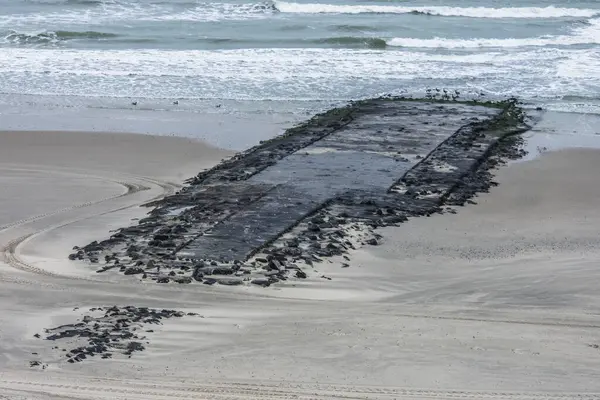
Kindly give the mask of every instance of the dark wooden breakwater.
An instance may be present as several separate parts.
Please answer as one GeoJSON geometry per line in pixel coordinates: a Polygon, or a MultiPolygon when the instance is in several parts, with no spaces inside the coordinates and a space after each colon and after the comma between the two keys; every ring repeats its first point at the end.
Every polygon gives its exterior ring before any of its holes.
{"type": "Polygon", "coordinates": [[[78,248],[69,258],[86,260],[97,265],[99,272],[117,269],[127,275],[136,275],[162,283],[174,282],[234,285],[250,283],[266,286],[284,280],[306,278],[312,264],[330,256],[344,255],[358,246],[378,244],[383,238],[375,232],[378,227],[399,224],[410,218],[443,211],[446,205],[461,205],[478,192],[487,190],[492,183],[489,170],[504,159],[519,157],[518,134],[527,130],[524,113],[515,100],[488,102],[437,101],[429,99],[380,98],[358,102],[321,114],[273,139],[244,152],[189,180],[187,186],[178,193],[151,204],[152,210],[139,224],[121,229],[109,239],[78,248]]]}

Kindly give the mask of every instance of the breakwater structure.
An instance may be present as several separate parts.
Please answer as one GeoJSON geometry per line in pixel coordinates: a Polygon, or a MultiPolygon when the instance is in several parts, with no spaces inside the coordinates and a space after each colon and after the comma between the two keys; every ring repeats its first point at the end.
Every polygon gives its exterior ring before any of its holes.
{"type": "Polygon", "coordinates": [[[376,245],[386,239],[376,232],[379,227],[397,225],[412,217],[426,216],[445,211],[456,212],[452,206],[463,205],[478,193],[486,191],[494,184],[491,170],[504,160],[521,157],[520,134],[528,130],[525,113],[516,99],[493,102],[383,97],[360,101],[322,113],[274,138],[237,155],[188,180],[186,186],[177,193],[146,205],[152,208],[147,217],[134,225],[122,228],[105,240],[74,248],[70,260],[85,260],[102,272],[114,270],[163,283],[194,283],[233,285],[253,284],[263,286],[310,277],[313,265],[328,257],[343,256],[342,268],[351,265],[350,251],[362,245],[376,245]]]}

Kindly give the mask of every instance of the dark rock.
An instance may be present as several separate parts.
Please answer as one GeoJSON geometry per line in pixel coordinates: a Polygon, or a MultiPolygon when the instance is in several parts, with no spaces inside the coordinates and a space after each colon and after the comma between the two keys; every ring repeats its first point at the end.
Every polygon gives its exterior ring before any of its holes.
{"type": "Polygon", "coordinates": [[[284,269],[284,268],[278,260],[274,259],[272,259],[269,263],[268,265],[271,270],[275,270],[280,271],[284,269]]]}
{"type": "Polygon", "coordinates": [[[218,282],[217,281],[217,280],[213,278],[204,278],[203,283],[207,285],[212,285],[218,282]]]}
{"type": "Polygon", "coordinates": [[[129,267],[125,269],[124,274],[126,275],[143,274],[145,270],[139,267],[129,267]]]}
{"type": "Polygon", "coordinates": [[[271,283],[269,279],[258,278],[251,281],[252,284],[264,287],[267,287],[271,285],[271,283]]]}
{"type": "Polygon", "coordinates": [[[133,341],[133,342],[128,343],[126,348],[125,355],[131,355],[133,352],[138,351],[143,351],[145,348],[142,343],[133,341]]]}
{"type": "Polygon", "coordinates": [[[103,248],[97,241],[93,241],[93,242],[82,248],[84,252],[89,253],[93,251],[102,251],[103,249],[103,248]]]}
{"type": "Polygon", "coordinates": [[[295,274],[296,277],[301,279],[305,279],[307,278],[307,274],[303,271],[299,270],[297,270],[295,274]]]}
{"type": "Polygon", "coordinates": [[[160,276],[162,277],[158,277],[156,281],[158,283],[169,283],[170,279],[169,277],[165,276],[160,276]]]}
{"type": "Polygon", "coordinates": [[[318,225],[310,224],[309,223],[308,230],[311,232],[320,232],[321,230],[321,229],[318,225]]]}
{"type": "Polygon", "coordinates": [[[193,279],[197,281],[202,282],[202,277],[203,279],[204,275],[201,269],[203,268],[201,267],[197,267],[199,266],[195,267],[194,271],[192,275],[193,279]]]}
{"type": "Polygon", "coordinates": [[[229,286],[234,286],[243,284],[243,282],[241,279],[231,278],[220,278],[217,280],[219,284],[229,286]]]}
{"type": "Polygon", "coordinates": [[[224,266],[219,266],[212,269],[212,273],[218,275],[230,275],[234,273],[235,271],[233,268],[224,266]]]}
{"type": "Polygon", "coordinates": [[[367,244],[375,246],[379,244],[377,240],[375,238],[371,238],[366,241],[367,244]]]}

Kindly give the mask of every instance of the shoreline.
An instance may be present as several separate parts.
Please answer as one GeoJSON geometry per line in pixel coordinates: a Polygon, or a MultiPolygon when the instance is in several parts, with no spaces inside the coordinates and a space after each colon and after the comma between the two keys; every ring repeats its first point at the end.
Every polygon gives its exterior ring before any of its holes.
{"type": "Polygon", "coordinates": [[[174,109],[144,109],[143,103],[135,106],[127,102],[129,108],[85,108],[67,105],[60,106],[32,105],[27,101],[17,104],[0,104],[0,113],[3,117],[2,131],[14,131],[89,132],[128,133],[154,136],[179,137],[200,140],[219,148],[242,151],[262,140],[269,140],[306,117],[293,113],[290,106],[278,113],[257,113],[253,107],[235,102],[212,101],[210,105],[197,110],[184,104],[170,106],[174,109]]]}

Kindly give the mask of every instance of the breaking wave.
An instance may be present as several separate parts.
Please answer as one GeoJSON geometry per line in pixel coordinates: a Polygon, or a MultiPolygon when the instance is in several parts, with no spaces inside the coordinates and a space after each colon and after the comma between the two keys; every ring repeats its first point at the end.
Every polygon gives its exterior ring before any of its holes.
{"type": "Polygon", "coordinates": [[[558,36],[552,37],[529,38],[487,39],[453,39],[441,38],[425,39],[403,38],[393,38],[388,41],[388,46],[419,48],[480,48],[484,47],[495,48],[509,48],[535,46],[552,46],[586,44],[598,44],[598,40],[583,38],[572,36],[558,36]]]}
{"type": "Polygon", "coordinates": [[[142,21],[209,21],[259,19],[268,17],[278,12],[272,2],[242,3],[201,2],[184,3],[154,2],[144,4],[140,3],[104,0],[96,3],[90,3],[94,7],[73,7],[67,10],[48,12],[0,15],[0,26],[11,27],[34,24],[43,26],[52,24],[85,25],[98,25],[117,22],[142,21]]]}
{"type": "Polygon", "coordinates": [[[572,35],[568,35],[546,36],[534,38],[517,38],[495,39],[482,38],[466,39],[458,39],[438,38],[428,39],[406,38],[394,38],[387,41],[388,46],[419,48],[480,48],[482,47],[509,48],[535,46],[562,46],[579,45],[600,44],[600,19],[593,19],[588,21],[584,26],[574,29],[572,35]]]}
{"type": "Polygon", "coordinates": [[[54,5],[58,4],[79,5],[89,5],[93,6],[98,5],[109,3],[114,3],[114,0],[31,0],[28,2],[40,4],[54,5]]]}
{"type": "Polygon", "coordinates": [[[379,49],[387,47],[387,42],[383,39],[379,38],[359,37],[345,36],[343,37],[336,37],[320,39],[315,40],[314,42],[320,44],[327,44],[336,46],[349,47],[361,47],[366,48],[379,49]]]}
{"type": "Polygon", "coordinates": [[[2,42],[21,45],[34,44],[42,44],[57,43],[63,41],[78,39],[108,39],[118,37],[118,35],[111,33],[92,31],[46,31],[35,33],[22,33],[14,31],[10,31],[2,38],[2,42]]]}
{"type": "Polygon", "coordinates": [[[282,13],[302,13],[306,14],[329,13],[350,14],[373,13],[404,14],[421,14],[441,16],[484,18],[551,18],[574,17],[591,17],[599,13],[599,10],[574,8],[565,8],[552,6],[544,7],[519,7],[499,8],[477,7],[451,7],[443,6],[421,7],[382,5],[358,5],[312,4],[275,1],[275,8],[282,13]]]}

